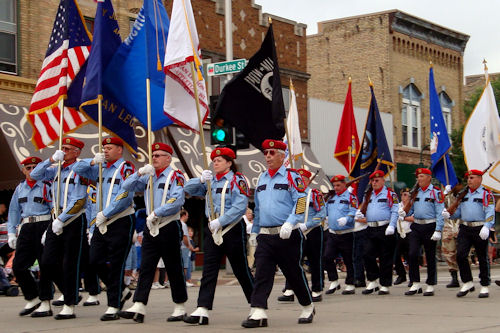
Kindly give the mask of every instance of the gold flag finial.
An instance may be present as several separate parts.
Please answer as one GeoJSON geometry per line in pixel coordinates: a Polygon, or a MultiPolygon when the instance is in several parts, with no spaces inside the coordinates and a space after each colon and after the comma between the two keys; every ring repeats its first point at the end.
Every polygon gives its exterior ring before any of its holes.
{"type": "Polygon", "coordinates": [[[271,24],[272,24],[272,19],[269,15],[268,17],[268,23],[271,24]]]}
{"type": "Polygon", "coordinates": [[[431,68],[433,68],[433,63],[430,59],[429,63],[431,68]]]}
{"type": "Polygon", "coordinates": [[[368,74],[369,86],[373,87],[373,83],[369,75],[368,74]]]}
{"type": "Polygon", "coordinates": [[[486,59],[483,59],[484,68],[485,76],[485,80],[488,81],[489,77],[487,63],[486,59]]]}
{"type": "Polygon", "coordinates": [[[351,84],[352,80],[352,78],[350,75],[348,79],[348,84],[351,84]]]}
{"type": "Polygon", "coordinates": [[[290,90],[294,90],[293,82],[291,77],[290,76],[289,85],[290,90]]]}

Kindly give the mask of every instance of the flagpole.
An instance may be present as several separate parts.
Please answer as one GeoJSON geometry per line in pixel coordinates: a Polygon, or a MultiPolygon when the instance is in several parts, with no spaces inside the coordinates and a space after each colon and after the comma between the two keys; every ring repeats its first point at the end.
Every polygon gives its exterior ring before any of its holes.
{"type": "MultiPolygon", "coordinates": [[[[206,153],[206,148],[204,136],[203,126],[200,111],[199,98],[198,94],[197,79],[195,72],[194,63],[190,61],[191,67],[191,71],[194,90],[196,108],[197,112],[200,140],[203,156],[204,169],[207,170],[209,166],[208,165],[208,159],[206,153]]],[[[215,218],[213,202],[211,187],[211,183],[209,179],[206,182],[209,202],[210,214],[210,219],[214,220],[215,218]]],[[[193,56],[196,57],[196,55],[193,56]]]]}
{"type": "Polygon", "coordinates": [[[290,87],[289,102],[289,111],[288,116],[284,120],[285,131],[288,143],[289,158],[290,168],[294,168],[293,164],[292,149],[292,141],[289,134],[288,127],[288,119],[290,116],[290,107],[292,100],[292,94],[294,89],[292,80],[290,77],[290,84],[289,82],[290,87]]]}
{"type": "MultiPolygon", "coordinates": [[[[152,147],[151,128],[152,124],[151,115],[151,105],[150,84],[150,80],[149,76],[146,80],[147,105],[147,126],[148,134],[147,132],[148,138],[148,163],[152,166],[152,147]]],[[[154,209],[153,177],[151,174],[149,177],[149,191],[150,201],[149,199],[150,205],[150,210],[149,214],[153,213],[154,209]]],[[[163,189],[166,190],[168,189],[163,189]]]]}
{"type": "MultiPolygon", "coordinates": [[[[100,94],[98,97],[98,149],[99,153],[103,153],[102,138],[102,97],[100,94]]],[[[102,177],[103,171],[102,164],[100,161],[99,166],[99,180],[98,178],[99,187],[98,191],[99,195],[99,211],[102,211],[103,207],[102,201],[103,197],[102,192],[102,181],[103,175],[102,177]]]]}
{"type": "MultiPolygon", "coordinates": [[[[58,105],[60,112],[59,125],[60,123],[59,131],[59,135],[58,150],[62,150],[62,140],[63,132],[64,110],[64,98],[61,98],[58,105]]],[[[58,161],[57,182],[57,190],[55,208],[55,212],[56,218],[59,214],[60,192],[61,184],[61,171],[62,165],[61,161],[58,161]]]]}
{"type": "MultiPolygon", "coordinates": [[[[352,134],[351,135],[351,145],[348,146],[348,163],[349,169],[348,174],[348,178],[350,178],[350,173],[352,169],[352,134]]],[[[350,75],[348,81],[348,85],[349,87],[352,81],[351,76],[350,75]]]]}

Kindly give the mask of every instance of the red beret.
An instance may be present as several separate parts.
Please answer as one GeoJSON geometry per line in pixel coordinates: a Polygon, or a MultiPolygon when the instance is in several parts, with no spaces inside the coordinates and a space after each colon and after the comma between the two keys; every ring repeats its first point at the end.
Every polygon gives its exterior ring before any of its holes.
{"type": "Polygon", "coordinates": [[[42,159],[38,157],[37,157],[32,156],[28,157],[22,161],[21,162],[20,164],[25,165],[33,164],[37,164],[41,162],[42,160],[42,159]]]}
{"type": "Polygon", "coordinates": [[[372,179],[378,177],[384,177],[385,175],[383,171],[382,170],[378,170],[376,171],[371,174],[370,173],[369,179],[372,179]]]}
{"type": "Polygon", "coordinates": [[[232,159],[235,159],[236,157],[234,152],[232,149],[225,147],[216,147],[212,152],[210,156],[211,160],[218,156],[226,156],[232,159]]]}
{"type": "Polygon", "coordinates": [[[277,149],[285,151],[287,147],[287,146],[283,141],[268,139],[267,139],[262,143],[262,147],[265,151],[265,149],[277,149]]]}
{"type": "Polygon", "coordinates": [[[298,173],[302,175],[302,176],[307,178],[311,178],[312,174],[311,172],[305,169],[298,169],[298,173]]]}
{"type": "Polygon", "coordinates": [[[123,142],[120,138],[116,137],[111,137],[103,139],[102,144],[103,146],[107,144],[113,144],[118,146],[122,146],[123,148],[123,142]]]}
{"type": "Polygon", "coordinates": [[[341,181],[345,181],[345,176],[341,175],[336,175],[332,177],[330,181],[333,183],[334,182],[341,181]]]}
{"type": "Polygon", "coordinates": [[[470,170],[465,173],[465,177],[467,177],[471,175],[473,175],[482,176],[483,174],[484,173],[480,170],[474,169],[472,169],[470,170]]]}
{"type": "Polygon", "coordinates": [[[159,150],[161,150],[167,152],[171,154],[173,154],[173,150],[171,146],[167,144],[159,142],[152,144],[152,150],[153,152],[159,150]]]}
{"type": "Polygon", "coordinates": [[[416,176],[419,176],[417,175],[423,174],[432,175],[432,173],[430,169],[426,168],[417,168],[416,171],[416,176]]]}
{"type": "Polygon", "coordinates": [[[84,142],[81,141],[75,138],[69,137],[65,137],[62,142],[63,144],[67,144],[72,145],[80,149],[82,149],[84,146],[84,142]]]}

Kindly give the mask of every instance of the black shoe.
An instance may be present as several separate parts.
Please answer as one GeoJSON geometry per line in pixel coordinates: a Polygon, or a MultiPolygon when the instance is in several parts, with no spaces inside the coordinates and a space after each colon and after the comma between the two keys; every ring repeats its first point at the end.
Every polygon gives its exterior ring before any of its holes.
{"type": "Polygon", "coordinates": [[[209,321],[209,318],[204,316],[189,316],[187,315],[183,317],[183,321],[186,323],[192,324],[207,325],[208,325],[209,321]]]}
{"type": "Polygon", "coordinates": [[[144,321],[145,315],[136,312],[126,311],[118,311],[117,314],[120,317],[126,319],[132,319],[137,322],[139,323],[143,323],[144,321]]]}
{"type": "Polygon", "coordinates": [[[64,305],[64,300],[55,300],[50,303],[54,306],[59,307],[64,305]]]}
{"type": "Polygon", "coordinates": [[[356,281],[354,284],[355,287],[358,288],[365,288],[366,286],[366,282],[364,281],[356,281]]]}
{"type": "Polygon", "coordinates": [[[496,280],[494,281],[497,286],[500,286],[500,280],[496,280]]]}
{"type": "Polygon", "coordinates": [[[466,295],[470,292],[471,292],[475,291],[475,287],[474,286],[469,289],[465,291],[459,291],[456,296],[458,297],[462,297],[466,295]]]}
{"type": "Polygon", "coordinates": [[[312,323],[314,315],[315,315],[315,309],[313,309],[313,311],[310,315],[309,317],[305,318],[299,318],[298,320],[298,324],[305,324],[312,323]]]}
{"type": "Polygon", "coordinates": [[[184,314],[182,315],[176,316],[172,316],[168,317],[166,321],[169,322],[176,322],[183,321],[183,320],[186,315],[184,314]]]}
{"type": "Polygon", "coordinates": [[[35,312],[31,313],[31,317],[34,318],[48,317],[53,316],[53,314],[52,310],[47,310],[49,311],[45,311],[35,312]]]}
{"type": "Polygon", "coordinates": [[[386,291],[380,290],[378,291],[378,295],[389,295],[390,293],[390,291],[386,291]]]}
{"type": "Polygon", "coordinates": [[[340,285],[336,285],[338,286],[332,289],[328,289],[325,293],[326,294],[333,294],[335,291],[340,289],[340,285]]]}
{"type": "Polygon", "coordinates": [[[19,315],[21,316],[25,316],[30,314],[34,311],[39,307],[41,303],[39,303],[37,304],[32,307],[27,309],[22,309],[24,310],[20,311],[19,315]]]}
{"type": "Polygon", "coordinates": [[[363,296],[364,295],[367,295],[379,290],[379,287],[377,287],[373,289],[366,289],[362,291],[363,296]]]}
{"type": "Polygon", "coordinates": [[[318,295],[320,296],[313,296],[312,298],[312,302],[321,302],[322,300],[322,295],[318,295]]]}
{"type": "Polygon", "coordinates": [[[114,314],[103,314],[100,318],[101,321],[110,321],[119,320],[120,318],[118,314],[116,313],[114,314]]]}
{"type": "Polygon", "coordinates": [[[408,296],[414,295],[418,293],[418,294],[422,293],[422,288],[417,289],[419,290],[409,290],[405,292],[405,295],[408,296]]]}
{"type": "Polygon", "coordinates": [[[341,294],[344,295],[351,295],[355,294],[355,290],[354,289],[352,290],[343,290],[341,294]]]}
{"type": "Polygon", "coordinates": [[[118,309],[122,310],[126,301],[132,297],[132,293],[133,292],[129,291],[124,295],[123,294],[120,304],[120,308],[118,309]]]}
{"type": "Polygon", "coordinates": [[[450,271],[451,279],[450,283],[446,285],[446,288],[456,288],[460,287],[460,285],[458,279],[458,272],[456,271],[450,271]]]}
{"type": "Polygon", "coordinates": [[[478,296],[478,298],[487,298],[489,297],[489,293],[480,293],[478,296]]]}
{"type": "Polygon", "coordinates": [[[279,296],[277,300],[281,302],[294,302],[294,296],[293,294],[288,296],[285,295],[279,296]]]}
{"type": "Polygon", "coordinates": [[[267,327],[268,325],[268,323],[267,318],[257,320],[251,319],[250,320],[249,318],[242,322],[242,327],[246,328],[250,328],[267,327]]]}
{"type": "Polygon", "coordinates": [[[95,306],[100,305],[100,303],[97,299],[97,301],[89,302],[87,301],[83,303],[83,306],[95,306]]]}
{"type": "Polygon", "coordinates": [[[73,319],[77,317],[76,316],[75,314],[56,314],[58,315],[54,316],[54,319],[59,320],[73,319]]]}
{"type": "Polygon", "coordinates": [[[394,282],[394,285],[398,285],[402,283],[407,281],[406,276],[399,275],[401,276],[398,276],[394,282]]]}
{"type": "Polygon", "coordinates": [[[411,288],[413,284],[414,283],[410,281],[408,284],[408,288],[411,288]]]}
{"type": "Polygon", "coordinates": [[[424,291],[423,296],[434,296],[434,291],[430,292],[425,292],[424,291]]]}

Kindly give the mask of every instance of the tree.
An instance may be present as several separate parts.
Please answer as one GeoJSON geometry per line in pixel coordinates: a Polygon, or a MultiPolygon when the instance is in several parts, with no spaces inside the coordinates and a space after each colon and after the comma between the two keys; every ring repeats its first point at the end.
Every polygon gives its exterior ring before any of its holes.
{"type": "MultiPolygon", "coordinates": [[[[462,140],[464,125],[463,125],[458,129],[453,130],[451,136],[452,143],[452,147],[450,157],[452,161],[456,174],[459,179],[459,181],[463,181],[464,174],[467,170],[462,149],[462,140]]],[[[479,87],[470,97],[469,99],[464,102],[464,106],[463,111],[465,114],[466,119],[468,119],[473,110],[477,103],[483,91],[484,87],[479,87]]],[[[497,109],[500,110],[500,78],[491,81],[492,87],[494,92],[495,98],[497,105],[497,109]]]]}

